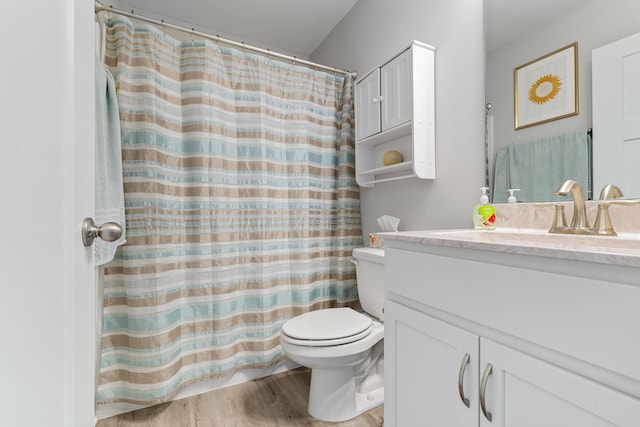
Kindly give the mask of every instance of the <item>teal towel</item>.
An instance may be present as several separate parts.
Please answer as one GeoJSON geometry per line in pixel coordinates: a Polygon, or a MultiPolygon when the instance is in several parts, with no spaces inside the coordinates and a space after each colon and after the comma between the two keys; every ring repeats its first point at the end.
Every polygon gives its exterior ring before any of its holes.
{"type": "Polygon", "coordinates": [[[493,203],[503,203],[507,201],[508,194],[506,190],[510,188],[520,188],[516,195],[519,202],[567,201],[566,197],[556,195],[555,192],[560,185],[568,179],[572,179],[580,183],[583,188],[586,198],[590,183],[589,169],[589,144],[586,129],[578,132],[555,136],[529,142],[510,145],[499,150],[496,156],[496,163],[494,176],[493,203]]]}
{"type": "Polygon", "coordinates": [[[125,232],[125,216],[120,127],[119,116],[114,80],[111,74],[96,57],[96,101],[95,184],[96,189],[95,206],[95,221],[98,226],[109,221],[119,223],[123,230],[122,236],[114,242],[106,242],[99,238],[94,240],[95,252],[95,265],[99,266],[112,260],[118,246],[126,243],[125,232]]]}

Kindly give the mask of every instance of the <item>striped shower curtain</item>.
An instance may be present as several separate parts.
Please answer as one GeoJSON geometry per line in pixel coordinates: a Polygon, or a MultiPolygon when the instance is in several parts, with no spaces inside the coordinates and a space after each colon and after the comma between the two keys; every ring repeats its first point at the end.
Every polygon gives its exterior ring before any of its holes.
{"type": "Polygon", "coordinates": [[[335,75],[200,40],[176,41],[155,27],[114,16],[107,23],[105,63],[115,77],[120,111],[127,234],[127,244],[119,248],[115,258],[104,270],[104,312],[102,350],[97,403],[124,402],[151,404],[168,401],[186,384],[229,375],[240,368],[267,368],[285,359],[278,340],[282,324],[296,314],[327,307],[358,306],[354,266],[349,262],[352,249],[362,244],[358,187],[354,179],[354,154],[352,136],[352,76],[335,75]]]}

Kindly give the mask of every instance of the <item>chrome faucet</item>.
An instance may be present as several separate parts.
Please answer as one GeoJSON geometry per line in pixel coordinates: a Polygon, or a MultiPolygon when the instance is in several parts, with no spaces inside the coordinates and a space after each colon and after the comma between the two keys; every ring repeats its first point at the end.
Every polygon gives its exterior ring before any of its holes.
{"type": "Polygon", "coordinates": [[[573,199],[573,214],[571,222],[568,228],[563,228],[553,232],[571,234],[592,234],[590,225],[586,214],[586,210],[584,194],[581,186],[577,181],[571,180],[567,180],[556,190],[556,194],[564,196],[571,194],[573,199]]]}

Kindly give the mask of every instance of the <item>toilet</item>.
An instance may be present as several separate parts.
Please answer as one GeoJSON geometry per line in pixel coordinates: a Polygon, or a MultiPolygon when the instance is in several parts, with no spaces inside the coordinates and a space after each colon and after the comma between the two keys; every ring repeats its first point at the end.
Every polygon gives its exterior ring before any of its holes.
{"type": "Polygon", "coordinates": [[[308,408],[308,414],[320,420],[334,422],[347,421],[384,403],[383,321],[384,277],[384,250],[373,248],[355,248],[352,261],[355,265],[359,299],[364,313],[348,308],[334,308],[317,310],[297,316],[284,323],[280,339],[283,351],[292,360],[311,369],[311,379],[308,408]]]}

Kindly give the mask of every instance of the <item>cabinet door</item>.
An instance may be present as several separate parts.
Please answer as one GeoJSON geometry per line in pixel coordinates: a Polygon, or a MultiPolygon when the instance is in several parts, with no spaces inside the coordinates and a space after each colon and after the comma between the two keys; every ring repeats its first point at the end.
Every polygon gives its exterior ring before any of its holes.
{"type": "Polygon", "coordinates": [[[598,134],[593,141],[593,188],[598,191],[605,185],[612,182],[624,189],[625,197],[640,197],[640,173],[637,166],[637,161],[640,157],[640,64],[640,33],[638,33],[594,50],[592,54],[592,74],[593,126],[598,134]]]}
{"type": "Polygon", "coordinates": [[[406,122],[412,119],[412,93],[413,89],[412,80],[412,56],[413,50],[409,49],[391,61],[381,68],[381,88],[380,90],[382,97],[381,127],[383,131],[389,129],[406,122]]]}
{"type": "Polygon", "coordinates": [[[491,423],[482,412],[480,418],[482,427],[498,426],[521,427],[559,427],[576,426],[585,427],[618,426],[640,426],[640,401],[563,369],[496,343],[481,337],[481,367],[484,380],[487,364],[492,364],[492,372],[487,378],[485,398],[487,411],[492,415],[491,423]]]}
{"type": "Polygon", "coordinates": [[[479,338],[475,335],[390,301],[385,301],[385,427],[416,427],[420,426],[455,427],[478,426],[478,352],[479,338]],[[463,397],[468,400],[468,408],[463,401],[463,397]],[[462,383],[462,394],[459,388],[460,379],[462,383]]]}
{"type": "Polygon", "coordinates": [[[357,84],[356,93],[356,106],[355,110],[356,130],[356,140],[361,140],[376,133],[380,132],[380,72],[377,68],[357,84]]]}

